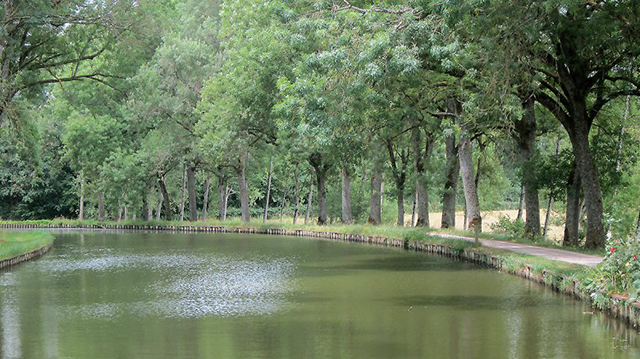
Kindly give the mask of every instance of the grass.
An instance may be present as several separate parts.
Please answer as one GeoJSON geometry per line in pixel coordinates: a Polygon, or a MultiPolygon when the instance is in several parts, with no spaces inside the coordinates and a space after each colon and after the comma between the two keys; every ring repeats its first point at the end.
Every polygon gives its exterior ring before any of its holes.
{"type": "Polygon", "coordinates": [[[50,244],[54,241],[54,237],[49,231],[34,231],[16,232],[2,231],[0,234],[0,260],[3,260],[27,253],[50,244]]]}

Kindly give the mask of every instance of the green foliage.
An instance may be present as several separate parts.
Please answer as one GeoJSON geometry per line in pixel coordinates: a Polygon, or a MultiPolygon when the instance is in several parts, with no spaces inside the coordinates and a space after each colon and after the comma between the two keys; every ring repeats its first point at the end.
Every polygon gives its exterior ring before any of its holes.
{"type": "Polygon", "coordinates": [[[596,302],[605,303],[605,299],[612,294],[620,294],[629,296],[629,300],[636,301],[640,298],[640,262],[637,257],[640,256],[640,244],[636,241],[616,240],[609,243],[607,247],[607,253],[603,261],[599,266],[598,276],[590,283],[590,289],[596,302]]]}
{"type": "Polygon", "coordinates": [[[515,219],[513,220],[507,216],[501,215],[499,218],[498,222],[491,224],[491,229],[495,232],[505,234],[512,237],[520,237],[524,238],[525,234],[525,222],[521,219],[515,219]]]}

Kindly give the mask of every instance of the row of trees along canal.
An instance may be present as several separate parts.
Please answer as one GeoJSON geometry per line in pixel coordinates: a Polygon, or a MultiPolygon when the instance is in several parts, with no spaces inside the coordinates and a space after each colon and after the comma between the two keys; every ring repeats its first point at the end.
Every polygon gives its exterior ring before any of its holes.
{"type": "Polygon", "coordinates": [[[366,221],[377,225],[396,212],[398,225],[454,227],[456,209],[465,208],[467,228],[482,226],[481,210],[519,208],[528,237],[545,234],[550,218],[540,219],[540,206],[564,213],[564,244],[577,245],[583,237],[586,247],[603,247],[608,230],[618,237],[636,236],[640,222],[637,197],[640,193],[638,109],[640,33],[640,2],[629,0],[615,2],[549,1],[436,2],[415,0],[400,4],[390,1],[326,1],[296,2],[242,0],[232,1],[74,1],[32,2],[9,0],[2,3],[0,116],[1,120],[0,217],[16,219],[70,217],[100,219],[203,219],[207,218],[293,216],[293,223],[317,215],[317,223],[366,221]],[[442,223],[429,223],[429,210],[442,210],[442,223]]]}

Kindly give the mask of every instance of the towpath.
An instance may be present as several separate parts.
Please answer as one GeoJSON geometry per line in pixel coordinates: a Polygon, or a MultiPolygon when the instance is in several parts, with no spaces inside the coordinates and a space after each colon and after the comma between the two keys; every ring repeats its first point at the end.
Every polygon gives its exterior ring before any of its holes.
{"type": "MultiPolygon", "coordinates": [[[[603,256],[585,254],[564,250],[544,247],[540,247],[531,245],[505,241],[484,239],[479,239],[480,243],[485,247],[502,249],[524,254],[529,255],[547,258],[553,260],[594,267],[603,260],[603,256]]],[[[469,237],[431,232],[427,234],[445,238],[458,239],[468,241],[474,241],[474,237],[469,237]]]]}

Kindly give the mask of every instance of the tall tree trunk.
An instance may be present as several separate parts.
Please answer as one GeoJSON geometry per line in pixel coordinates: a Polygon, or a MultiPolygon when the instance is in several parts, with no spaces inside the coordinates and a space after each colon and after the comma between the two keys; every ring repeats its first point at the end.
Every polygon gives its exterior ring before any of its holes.
{"type": "Polygon", "coordinates": [[[545,216],[545,220],[544,224],[543,235],[544,238],[548,238],[548,231],[549,227],[550,219],[553,203],[553,197],[550,195],[548,200],[547,209],[545,216]]]}
{"type": "Polygon", "coordinates": [[[165,218],[168,222],[172,220],[172,214],[170,201],[168,192],[163,178],[159,176],[158,177],[158,183],[163,199],[164,206],[165,210],[165,218]]]}
{"type": "Polygon", "coordinates": [[[211,181],[211,177],[207,175],[207,178],[205,182],[204,194],[203,198],[202,215],[202,220],[205,221],[207,220],[207,216],[209,197],[210,187],[211,181]]]}
{"type": "Polygon", "coordinates": [[[237,173],[240,194],[241,204],[241,220],[244,222],[250,222],[249,201],[249,197],[245,171],[246,171],[247,154],[245,151],[240,157],[238,165],[236,169],[237,173]]]}
{"type": "Polygon", "coordinates": [[[411,151],[399,149],[397,153],[400,160],[399,166],[396,157],[396,152],[391,141],[387,139],[386,145],[389,156],[391,167],[396,189],[397,207],[397,220],[396,224],[399,226],[404,226],[404,195],[406,180],[406,174],[411,151]]]}
{"type": "Polygon", "coordinates": [[[222,217],[222,221],[226,221],[227,217],[228,209],[228,200],[231,193],[231,188],[228,184],[226,185],[225,186],[225,192],[224,197],[222,217]]]}
{"type": "Polygon", "coordinates": [[[342,198],[341,196],[342,214],[341,218],[343,224],[348,224],[352,222],[351,196],[351,185],[350,181],[349,172],[347,168],[343,166],[342,173],[342,198]]]}
{"type": "Polygon", "coordinates": [[[446,169],[445,182],[442,203],[442,213],[441,228],[455,228],[456,218],[457,187],[460,169],[460,164],[458,156],[458,145],[457,147],[455,136],[451,135],[445,138],[446,152],[446,169]]]}
{"type": "Polygon", "coordinates": [[[326,171],[316,170],[317,183],[318,199],[318,206],[319,212],[317,224],[319,225],[323,225],[327,223],[328,214],[326,202],[326,171]]]}
{"type": "Polygon", "coordinates": [[[129,217],[128,214],[128,209],[127,205],[124,205],[124,220],[127,221],[129,217]]]}
{"type": "MultiPolygon", "coordinates": [[[[548,238],[548,231],[551,213],[554,199],[556,194],[552,188],[549,194],[549,198],[547,207],[547,211],[545,217],[545,221],[543,234],[544,238],[548,238]]],[[[560,138],[556,139],[555,158],[555,163],[556,167],[558,166],[560,150],[560,138]]]]}
{"type": "Polygon", "coordinates": [[[300,203],[300,199],[299,176],[299,170],[298,165],[296,165],[294,185],[294,203],[293,224],[296,224],[298,219],[300,203]]]}
{"type": "Polygon", "coordinates": [[[219,173],[216,174],[217,182],[218,204],[218,219],[223,221],[225,194],[226,196],[226,179],[224,175],[219,173]]]}
{"type": "Polygon", "coordinates": [[[186,174],[187,168],[185,164],[183,171],[182,184],[181,196],[180,217],[180,222],[184,221],[184,215],[186,196],[186,180],[187,182],[186,174]]]}
{"type": "Polygon", "coordinates": [[[412,209],[411,225],[412,227],[415,226],[416,222],[416,218],[417,202],[417,191],[414,195],[412,209]]]}
{"type": "Polygon", "coordinates": [[[422,226],[429,227],[428,199],[428,195],[425,184],[426,182],[424,158],[422,152],[422,144],[420,128],[416,126],[411,130],[411,140],[414,163],[413,161],[415,177],[416,175],[415,183],[417,202],[416,200],[417,213],[416,226],[422,226]]]}
{"type": "Polygon", "coordinates": [[[273,166],[273,156],[270,156],[270,161],[268,174],[267,183],[267,188],[265,204],[264,211],[263,219],[263,223],[266,223],[268,218],[268,213],[269,205],[271,190],[271,185],[273,166]]]}
{"type": "Polygon", "coordinates": [[[187,169],[187,177],[189,200],[189,220],[192,222],[196,222],[198,217],[197,216],[197,208],[196,189],[196,185],[195,176],[196,168],[194,163],[190,163],[187,169]]]}
{"type": "Polygon", "coordinates": [[[397,214],[398,216],[397,221],[397,225],[400,226],[404,226],[404,218],[405,214],[404,209],[404,185],[402,185],[402,188],[398,189],[397,187],[397,214]]]}
{"type": "Polygon", "coordinates": [[[525,191],[524,184],[521,184],[519,200],[518,206],[518,210],[516,220],[522,220],[523,216],[524,207],[524,203],[525,199],[524,200],[525,195],[525,191]]]}
{"type": "Polygon", "coordinates": [[[536,136],[537,126],[535,112],[535,102],[533,97],[530,96],[521,102],[524,111],[521,120],[515,122],[515,128],[517,133],[516,140],[521,157],[522,173],[522,184],[524,188],[524,198],[526,214],[525,227],[525,236],[531,237],[540,235],[540,208],[537,178],[537,166],[535,165],[536,143],[536,136]]]}
{"type": "Polygon", "coordinates": [[[471,151],[471,145],[469,137],[465,134],[461,134],[460,141],[459,154],[460,168],[464,190],[466,207],[466,228],[482,231],[482,220],[479,203],[478,194],[473,172],[473,163],[471,151]]]}
{"type": "Polygon", "coordinates": [[[321,154],[317,153],[313,153],[309,158],[309,162],[315,171],[317,181],[318,195],[318,207],[319,211],[318,220],[318,225],[323,225],[327,223],[328,214],[326,200],[326,173],[330,167],[330,165],[324,162],[321,154]]]}
{"type": "Polygon", "coordinates": [[[144,191],[142,197],[142,209],[141,209],[144,222],[145,221],[149,221],[151,216],[150,215],[148,199],[148,195],[146,191],[144,191]]]}
{"type": "Polygon", "coordinates": [[[566,218],[563,243],[564,246],[578,246],[579,242],[580,203],[581,178],[574,164],[574,168],[571,172],[567,184],[566,218]]]}
{"type": "Polygon", "coordinates": [[[481,148],[478,157],[477,164],[475,174],[474,183],[477,190],[479,187],[479,182],[481,177],[482,169],[483,151],[481,148]]]}
{"type": "Polygon", "coordinates": [[[84,177],[82,173],[81,172],[80,179],[80,188],[79,209],[79,214],[78,218],[80,221],[84,220],[84,216],[85,188],[84,177]]]}
{"type": "Polygon", "coordinates": [[[161,191],[159,190],[158,192],[159,196],[156,211],[156,221],[160,221],[161,217],[162,206],[163,202],[163,195],[161,191]]]}
{"type": "Polygon", "coordinates": [[[105,219],[105,215],[104,198],[104,194],[105,193],[101,192],[97,194],[98,206],[98,217],[99,221],[104,221],[105,219]]]}
{"type": "Polygon", "coordinates": [[[307,205],[304,223],[305,225],[309,223],[311,209],[313,196],[313,180],[310,180],[310,182],[307,200],[307,205]]]}
{"type": "Polygon", "coordinates": [[[603,217],[603,209],[602,194],[597,171],[589,149],[588,129],[584,129],[583,126],[575,126],[579,128],[575,133],[572,140],[573,150],[579,173],[583,191],[586,200],[587,222],[587,231],[585,247],[590,248],[600,248],[605,246],[605,235],[603,217]]]}
{"type": "Polygon", "coordinates": [[[382,170],[378,168],[375,168],[373,174],[372,172],[371,184],[370,201],[368,223],[375,225],[381,225],[381,210],[382,202],[381,204],[382,181],[383,181],[382,170]]]}
{"type": "Polygon", "coordinates": [[[604,226],[602,193],[598,174],[596,166],[592,156],[589,144],[589,134],[593,119],[589,115],[587,111],[587,100],[585,95],[580,91],[574,91],[573,97],[569,99],[570,104],[569,108],[570,112],[569,116],[565,116],[561,122],[567,131],[572,144],[572,148],[578,173],[579,173],[584,197],[586,201],[587,225],[585,247],[590,248],[602,248],[605,244],[605,230],[604,226]]]}

